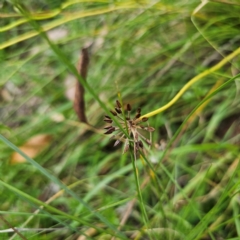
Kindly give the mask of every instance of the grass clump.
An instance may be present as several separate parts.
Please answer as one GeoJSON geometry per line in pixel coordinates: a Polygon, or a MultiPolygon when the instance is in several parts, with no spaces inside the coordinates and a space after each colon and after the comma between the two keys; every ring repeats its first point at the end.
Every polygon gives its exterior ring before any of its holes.
{"type": "Polygon", "coordinates": [[[180,239],[238,239],[240,235],[238,191],[239,187],[239,83],[239,5],[235,2],[199,2],[194,0],[186,2],[158,1],[151,2],[121,1],[52,1],[22,3],[17,1],[5,1],[0,5],[3,24],[0,28],[0,55],[1,59],[0,92],[1,133],[0,138],[0,188],[1,220],[0,238],[7,239],[180,239]],[[82,122],[78,120],[73,107],[73,90],[77,80],[84,88],[85,113],[88,121],[82,122]],[[83,76],[76,68],[80,52],[85,46],[90,52],[88,74],[83,76]],[[41,148],[43,141],[31,142],[40,135],[49,136],[46,147],[41,148]],[[16,163],[13,159],[13,152],[18,153],[25,160],[16,163]],[[103,132],[108,133],[115,133],[118,137],[112,141],[103,132]],[[30,149],[42,149],[32,156],[30,149]],[[101,121],[105,117],[106,127],[101,121]],[[153,132],[151,137],[148,132],[153,132]]]}

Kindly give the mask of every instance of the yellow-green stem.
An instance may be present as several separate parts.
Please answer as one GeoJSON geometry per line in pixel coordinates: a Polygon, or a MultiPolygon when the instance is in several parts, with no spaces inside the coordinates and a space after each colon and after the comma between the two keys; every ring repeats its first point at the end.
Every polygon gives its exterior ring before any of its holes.
{"type": "Polygon", "coordinates": [[[221,61],[217,64],[211,68],[206,70],[203,72],[199,74],[187,82],[180,91],[176,94],[174,98],[165,105],[155,110],[144,115],[139,118],[139,120],[143,118],[149,118],[160,113],[164,111],[173,105],[191,86],[202,78],[214,72],[219,69],[235,57],[239,54],[240,54],[240,48],[238,48],[232,53],[227,56],[221,61]]]}

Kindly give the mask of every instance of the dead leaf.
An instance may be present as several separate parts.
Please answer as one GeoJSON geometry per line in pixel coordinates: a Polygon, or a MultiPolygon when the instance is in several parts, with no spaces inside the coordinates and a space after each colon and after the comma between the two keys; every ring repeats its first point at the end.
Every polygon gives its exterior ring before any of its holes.
{"type": "MultiPolygon", "coordinates": [[[[45,134],[38,134],[40,135],[36,135],[29,139],[24,145],[18,148],[25,153],[25,154],[31,158],[33,158],[40,154],[50,143],[52,139],[53,138],[49,135],[45,134]]],[[[16,152],[15,151],[12,155],[10,162],[12,164],[16,164],[26,162],[26,159],[18,153],[16,152]]]]}
{"type": "MultiPolygon", "coordinates": [[[[81,123],[82,122],[87,123],[87,119],[85,113],[85,109],[84,92],[84,88],[82,84],[77,80],[76,84],[74,102],[74,109],[81,123]]],[[[78,69],[78,73],[81,75],[82,79],[86,81],[88,67],[89,61],[88,48],[82,48],[80,56],[80,60],[77,69],[78,69]]]]}

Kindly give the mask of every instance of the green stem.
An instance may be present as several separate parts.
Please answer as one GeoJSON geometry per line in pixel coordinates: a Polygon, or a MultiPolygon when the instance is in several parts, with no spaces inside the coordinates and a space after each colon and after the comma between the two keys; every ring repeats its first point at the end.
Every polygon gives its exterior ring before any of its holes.
{"type": "Polygon", "coordinates": [[[134,173],[135,181],[138,195],[140,206],[142,213],[144,224],[147,230],[148,228],[148,220],[149,222],[146,210],[144,205],[143,198],[142,196],[139,182],[138,171],[136,164],[136,160],[133,156],[132,148],[133,148],[131,144],[130,145],[130,153],[132,161],[134,173]]]}

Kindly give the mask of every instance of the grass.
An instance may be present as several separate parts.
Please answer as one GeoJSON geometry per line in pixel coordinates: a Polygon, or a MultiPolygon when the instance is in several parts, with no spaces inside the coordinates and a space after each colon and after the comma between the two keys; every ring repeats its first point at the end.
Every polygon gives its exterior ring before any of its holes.
{"type": "Polygon", "coordinates": [[[65,1],[51,0],[45,1],[31,1],[25,6],[17,1],[6,1],[1,5],[0,50],[1,71],[0,76],[0,114],[1,118],[0,165],[0,239],[165,239],[240,239],[239,206],[239,106],[239,26],[239,4],[235,1],[218,2],[180,1],[65,1]],[[119,96],[124,104],[131,103],[134,113],[139,106],[144,116],[149,118],[149,125],[155,128],[153,135],[153,146],[135,160],[133,151],[122,154],[123,143],[113,149],[114,141],[104,134],[103,115],[110,115],[119,96]],[[78,121],[71,101],[66,96],[70,87],[65,82],[71,76],[84,84],[87,118],[92,127],[78,121]],[[47,134],[52,137],[48,147],[32,159],[18,149],[33,137],[40,134],[47,134]],[[92,44],[86,84],[80,77],[75,67],[82,47],[92,44]],[[10,164],[13,150],[25,157],[26,163],[10,164]],[[64,37],[57,39],[51,37],[48,31],[54,29],[64,37]]]}

